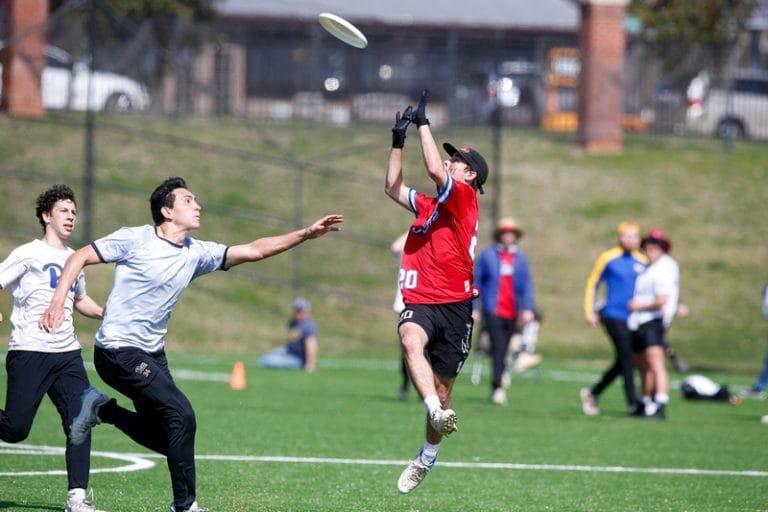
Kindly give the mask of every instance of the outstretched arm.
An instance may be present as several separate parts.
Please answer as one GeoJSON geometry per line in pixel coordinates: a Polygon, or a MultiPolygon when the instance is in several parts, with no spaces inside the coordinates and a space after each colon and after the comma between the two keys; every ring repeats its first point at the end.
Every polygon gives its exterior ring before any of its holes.
{"type": "Polygon", "coordinates": [[[64,320],[64,306],[67,294],[74,283],[77,277],[85,266],[100,263],[99,257],[92,245],[90,244],[79,249],[69,256],[62,271],[49,306],[38,321],[38,326],[43,330],[54,333],[64,320]]]}
{"type": "Polygon", "coordinates": [[[385,192],[391,199],[405,208],[410,209],[408,198],[409,187],[405,185],[403,178],[402,165],[402,149],[393,147],[390,152],[387,169],[385,192]]]}
{"type": "Polygon", "coordinates": [[[421,139],[422,152],[424,164],[429,178],[441,189],[445,186],[448,178],[438,147],[432,135],[429,125],[424,125],[418,128],[421,139]]]}
{"type": "Polygon", "coordinates": [[[333,214],[320,218],[311,225],[302,229],[281,235],[261,238],[246,244],[233,246],[228,249],[224,268],[229,268],[247,262],[252,262],[261,260],[280,253],[292,248],[307,240],[320,237],[330,232],[341,230],[335,225],[344,221],[343,215],[333,214]]]}
{"type": "Polygon", "coordinates": [[[441,189],[445,186],[447,179],[446,170],[437,145],[431,132],[429,120],[426,115],[426,106],[428,94],[428,89],[423,89],[417,108],[413,111],[412,116],[413,123],[417,125],[420,137],[424,164],[429,178],[441,189]]]}
{"type": "Polygon", "coordinates": [[[412,107],[408,106],[403,113],[397,112],[395,124],[392,130],[392,148],[388,159],[385,189],[386,194],[394,201],[407,209],[410,209],[408,198],[409,189],[405,184],[403,179],[402,164],[402,156],[406,135],[407,129],[411,122],[412,107]]]}

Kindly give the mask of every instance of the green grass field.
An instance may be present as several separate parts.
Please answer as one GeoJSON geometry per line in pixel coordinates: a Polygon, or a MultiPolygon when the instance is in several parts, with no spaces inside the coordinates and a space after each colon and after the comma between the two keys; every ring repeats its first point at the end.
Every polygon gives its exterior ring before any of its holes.
{"type": "MultiPolygon", "coordinates": [[[[392,309],[396,269],[388,244],[405,229],[411,217],[383,196],[383,179],[391,127],[376,125],[330,127],[305,123],[248,122],[229,118],[163,118],[151,116],[97,116],[94,188],[94,238],[122,226],[148,223],[148,193],[166,176],[183,175],[204,202],[203,228],[194,236],[232,244],[280,232],[325,213],[345,213],[344,231],[263,262],[212,275],[192,284],[175,310],[166,340],[171,366],[198,412],[198,483],[200,502],[215,512],[260,511],[744,511],[767,510],[768,453],[764,446],[768,428],[757,420],[768,411],[768,402],[747,401],[740,406],[684,402],[674,395],[667,422],[626,419],[618,385],[603,395],[601,417],[582,416],[577,392],[607,366],[612,352],[603,330],[584,327],[581,306],[584,282],[597,255],[613,243],[616,223],[626,218],[667,229],[682,271],[682,296],[692,314],[674,322],[670,340],[695,370],[738,388],[749,386],[759,371],[765,347],[766,322],[760,313],[760,292],[766,277],[768,144],[740,141],[728,152],[717,140],[637,135],[628,137],[620,155],[585,154],[571,139],[505,127],[501,137],[500,214],[515,216],[527,231],[521,245],[530,255],[539,306],[545,315],[538,347],[545,359],[540,372],[514,379],[507,409],[489,406],[487,383],[473,387],[465,369],[453,393],[461,430],[445,442],[434,473],[410,496],[397,494],[396,478],[423,441],[423,407],[414,399],[405,404],[396,399],[398,346],[392,309]],[[321,333],[320,370],[315,374],[255,371],[253,358],[282,341],[292,298],[297,292],[310,298],[321,333]],[[248,361],[248,388],[240,393],[228,389],[227,379],[237,359],[248,361]]],[[[82,115],[58,114],[36,121],[0,116],[0,255],[40,234],[33,212],[36,194],[53,183],[69,182],[78,194],[83,214],[82,115]]],[[[0,510],[62,510],[65,488],[60,420],[47,400],[24,446],[0,445],[0,510]]],[[[110,425],[95,430],[92,484],[98,507],[110,511],[165,511],[172,498],[164,460],[143,451],[110,425]]],[[[471,145],[492,156],[491,128],[434,127],[437,139],[471,145]]],[[[114,268],[101,264],[87,269],[89,293],[100,302],[107,297],[114,268]]],[[[420,190],[427,190],[415,136],[407,139],[406,178],[420,190]]],[[[481,199],[481,247],[490,242],[492,186],[481,199]]],[[[75,324],[83,345],[90,348],[97,323],[78,316],[75,324]]],[[[8,318],[12,301],[9,293],[0,293],[0,310],[8,318]]],[[[0,338],[7,339],[11,326],[0,323],[0,338]]],[[[5,374],[0,370],[0,396],[4,396],[5,374]]]]}
{"type": "MultiPolygon", "coordinates": [[[[299,293],[310,298],[321,332],[323,353],[386,356],[396,351],[392,302],[397,268],[388,246],[406,227],[412,218],[383,194],[383,179],[390,138],[390,125],[353,125],[345,127],[218,118],[167,118],[152,116],[96,116],[93,237],[102,236],[121,226],[148,223],[148,194],[165,176],[184,175],[203,203],[203,226],[194,236],[230,244],[289,230],[297,223],[296,197],[304,223],[330,211],[346,214],[343,231],[271,259],[201,279],[189,288],[172,317],[168,341],[174,349],[194,353],[257,354],[281,342],[292,298],[299,293]]],[[[548,357],[588,359],[605,356],[610,349],[603,332],[585,327],[581,305],[584,283],[597,255],[615,242],[615,226],[626,217],[636,219],[643,228],[664,227],[674,242],[673,254],[680,262],[682,297],[692,313],[673,325],[672,342],[693,365],[756,376],[765,346],[766,323],[760,312],[760,291],[766,279],[768,212],[764,184],[768,182],[768,143],[740,141],[729,152],[715,139],[628,135],[621,154],[585,154],[571,138],[506,127],[500,137],[499,214],[515,216],[527,232],[521,243],[531,259],[538,304],[545,316],[539,348],[548,357]]],[[[0,255],[40,234],[32,209],[37,193],[54,182],[69,182],[81,198],[81,218],[75,236],[83,235],[83,115],[57,113],[39,121],[0,117],[0,227],[0,255]]],[[[475,146],[494,162],[490,127],[433,127],[437,139],[475,146]]],[[[415,136],[408,136],[404,175],[419,190],[429,191],[415,136]]],[[[112,266],[100,265],[88,269],[88,288],[93,297],[103,301],[111,287],[112,266]]],[[[480,248],[490,243],[495,173],[481,201],[480,248]]],[[[88,344],[98,323],[77,317],[76,324],[81,337],[88,344]]],[[[0,311],[10,311],[10,294],[1,293],[0,311]]],[[[0,324],[0,337],[8,337],[8,322],[0,324]]]]}
{"type": "MultiPolygon", "coordinates": [[[[324,354],[386,356],[395,352],[393,301],[397,267],[388,245],[405,230],[412,217],[383,193],[384,171],[390,143],[390,125],[360,124],[347,127],[220,118],[171,118],[155,116],[96,116],[93,211],[93,238],[102,236],[122,226],[149,223],[148,195],[167,175],[183,175],[204,204],[202,227],[193,236],[231,244],[286,231],[326,213],[344,213],[343,231],[303,245],[298,249],[258,263],[215,274],[193,283],[174,312],[168,336],[169,347],[191,353],[258,354],[282,342],[293,296],[300,293],[312,300],[324,354]]],[[[585,327],[582,310],[583,286],[597,256],[615,242],[615,226],[626,217],[637,220],[645,231],[654,225],[665,229],[674,242],[673,254],[680,264],[682,296],[692,313],[673,324],[672,343],[696,367],[714,368],[756,376],[765,347],[766,322],[760,313],[760,293],[767,276],[768,203],[764,200],[768,176],[768,143],[738,141],[730,153],[715,139],[628,135],[621,154],[586,154],[571,138],[511,127],[502,130],[498,170],[494,162],[490,127],[434,127],[436,139],[474,146],[486,155],[494,170],[481,202],[480,246],[490,243],[494,191],[499,190],[500,215],[516,217],[527,232],[520,244],[530,257],[539,307],[545,315],[539,348],[547,357],[587,359],[605,356],[610,349],[603,332],[585,327]]],[[[2,255],[40,233],[32,208],[37,194],[52,183],[69,182],[80,198],[81,213],[76,238],[84,232],[82,114],[58,113],[36,121],[0,116],[0,251],[2,255]]],[[[406,144],[405,175],[408,182],[423,191],[432,191],[424,172],[416,136],[411,134],[406,144]]],[[[101,264],[87,269],[88,289],[94,298],[103,302],[111,285],[113,267],[101,264]]],[[[76,326],[87,347],[98,323],[77,317],[76,326]]],[[[1,293],[0,311],[10,311],[10,294],[1,293]]],[[[0,337],[7,337],[9,323],[2,323],[0,337]]]]}
{"type": "MultiPolygon", "coordinates": [[[[318,373],[256,370],[251,361],[246,361],[248,386],[244,391],[230,391],[227,381],[236,357],[170,353],[171,369],[196,408],[198,423],[197,445],[199,502],[215,511],[422,511],[445,510],[482,511],[767,511],[768,455],[764,445],[768,428],[758,421],[768,410],[766,401],[747,400],[742,404],[688,402],[673,394],[666,422],[625,417],[620,389],[616,384],[603,395],[600,417],[583,416],[577,390],[597,377],[597,369],[546,359],[539,370],[513,377],[508,408],[489,405],[487,373],[479,386],[471,384],[467,369],[460,376],[453,393],[461,430],[444,441],[435,469],[411,495],[399,495],[395,480],[422,443],[424,406],[413,396],[405,403],[396,398],[399,375],[394,359],[321,358],[318,373]]],[[[91,485],[99,508],[109,511],[164,511],[172,499],[165,461],[138,446],[109,424],[94,428],[91,485]],[[128,471],[143,464],[153,467],[128,471]]],[[[0,511],[61,510],[66,488],[62,455],[32,447],[63,447],[60,421],[48,399],[44,400],[31,435],[21,446],[0,444],[0,511]]],[[[749,384],[747,379],[709,373],[712,378],[738,389],[749,384]]],[[[108,390],[93,372],[92,381],[108,390]]]]}

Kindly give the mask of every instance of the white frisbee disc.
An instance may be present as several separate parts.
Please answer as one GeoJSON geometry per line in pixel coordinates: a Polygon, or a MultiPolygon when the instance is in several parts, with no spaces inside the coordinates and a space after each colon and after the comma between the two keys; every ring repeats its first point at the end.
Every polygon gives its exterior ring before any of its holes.
{"type": "Polygon", "coordinates": [[[367,39],[363,33],[356,27],[342,17],[329,13],[322,13],[318,16],[319,22],[324,29],[332,35],[345,43],[357,48],[365,48],[368,43],[367,39]]]}

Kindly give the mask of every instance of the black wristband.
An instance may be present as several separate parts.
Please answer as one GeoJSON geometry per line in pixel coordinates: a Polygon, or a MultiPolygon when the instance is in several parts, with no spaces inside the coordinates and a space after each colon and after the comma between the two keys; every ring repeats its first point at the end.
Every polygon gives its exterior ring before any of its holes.
{"type": "Polygon", "coordinates": [[[405,133],[398,130],[392,129],[392,147],[395,148],[402,149],[404,146],[406,136],[405,133]]]}

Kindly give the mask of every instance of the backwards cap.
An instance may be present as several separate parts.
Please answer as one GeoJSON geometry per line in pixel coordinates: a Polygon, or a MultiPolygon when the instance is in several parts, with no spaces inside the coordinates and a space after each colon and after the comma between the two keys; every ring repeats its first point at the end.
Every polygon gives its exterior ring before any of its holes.
{"type": "Polygon", "coordinates": [[[473,170],[477,173],[474,183],[479,192],[482,194],[484,193],[483,186],[488,177],[489,172],[487,164],[482,155],[474,149],[467,147],[457,148],[451,144],[446,142],[442,146],[448,154],[452,157],[456,154],[464,160],[469,166],[473,170]]]}

